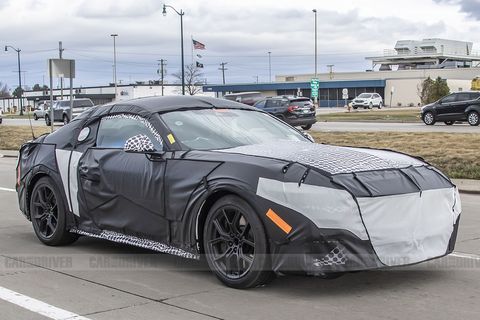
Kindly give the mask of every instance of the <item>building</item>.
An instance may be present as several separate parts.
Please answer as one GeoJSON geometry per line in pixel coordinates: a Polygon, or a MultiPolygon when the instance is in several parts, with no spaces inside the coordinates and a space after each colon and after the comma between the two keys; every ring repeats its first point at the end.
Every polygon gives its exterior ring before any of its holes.
{"type": "MultiPolygon", "coordinates": [[[[140,82],[133,84],[117,85],[117,101],[125,100],[150,96],[162,96],[162,87],[157,80],[146,83],[140,82]]],[[[115,97],[115,88],[112,84],[107,86],[75,87],[72,92],[74,98],[90,98],[96,105],[107,103],[113,101],[115,97]]],[[[50,90],[45,90],[41,91],[25,91],[23,95],[23,105],[35,107],[41,102],[50,100],[50,90]]],[[[13,110],[13,107],[19,105],[19,99],[15,98],[0,98],[0,106],[4,111],[13,110]]],[[[163,95],[176,95],[181,94],[181,86],[176,84],[165,84],[163,87],[163,95]]],[[[53,90],[53,99],[56,100],[62,99],[62,91],[58,88],[53,90]]],[[[63,88],[63,99],[68,101],[70,93],[70,88],[63,88]]]]}
{"type": "MultiPolygon", "coordinates": [[[[384,104],[388,106],[403,106],[420,104],[419,92],[422,82],[428,77],[434,79],[438,77],[445,79],[452,92],[471,90],[471,80],[480,75],[480,56],[472,52],[473,43],[441,39],[425,39],[421,41],[406,40],[397,42],[394,50],[386,50],[383,56],[365,58],[372,61],[373,68],[364,72],[338,72],[318,74],[317,77],[320,81],[319,94],[319,107],[326,107],[344,106],[345,102],[342,98],[342,89],[348,89],[348,100],[352,99],[362,92],[377,92],[384,98],[384,104]]],[[[293,95],[311,96],[310,81],[315,74],[290,74],[288,75],[276,75],[274,83],[244,84],[209,85],[203,87],[204,92],[211,92],[221,96],[226,93],[231,93],[251,91],[260,91],[264,96],[293,95]]]]}

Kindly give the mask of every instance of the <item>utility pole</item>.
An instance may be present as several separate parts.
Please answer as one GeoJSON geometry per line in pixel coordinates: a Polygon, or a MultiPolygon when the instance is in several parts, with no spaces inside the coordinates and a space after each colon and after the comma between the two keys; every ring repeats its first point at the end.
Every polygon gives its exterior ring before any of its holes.
{"type": "Polygon", "coordinates": [[[269,50],[268,54],[269,70],[269,82],[272,82],[271,73],[271,53],[269,50]]]}
{"type": "Polygon", "coordinates": [[[259,81],[259,76],[257,75],[253,76],[253,77],[256,81],[257,85],[259,81]]]}
{"type": "MultiPolygon", "coordinates": [[[[63,50],[64,52],[62,41],[59,41],[59,58],[62,59],[63,59],[63,50]]],[[[60,81],[61,95],[61,100],[63,100],[63,77],[60,77],[60,81]]]]}
{"type": "Polygon", "coordinates": [[[333,67],[336,65],[332,64],[330,64],[326,66],[329,68],[329,79],[332,80],[333,78],[333,67]]]}
{"type": "Polygon", "coordinates": [[[217,70],[221,70],[222,72],[223,84],[227,83],[225,81],[225,71],[229,69],[225,68],[225,66],[227,63],[228,62],[224,62],[220,63],[220,65],[221,67],[217,70]]]}
{"type": "Polygon", "coordinates": [[[112,34],[110,35],[113,39],[113,74],[114,80],[115,96],[114,101],[118,100],[117,99],[117,81],[116,62],[116,36],[117,38],[118,34],[112,34]]]}
{"type": "Polygon", "coordinates": [[[164,67],[166,66],[166,60],[164,59],[159,59],[161,60],[156,60],[160,62],[159,65],[160,68],[158,72],[159,72],[161,79],[161,95],[164,96],[164,79],[165,71],[164,67]]]}

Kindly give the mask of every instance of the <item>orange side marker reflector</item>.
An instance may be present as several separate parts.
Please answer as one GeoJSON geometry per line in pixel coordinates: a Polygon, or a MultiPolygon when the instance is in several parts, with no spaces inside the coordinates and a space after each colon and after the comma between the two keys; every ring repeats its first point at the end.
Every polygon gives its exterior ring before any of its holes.
{"type": "Polygon", "coordinates": [[[284,220],[279,216],[271,209],[269,209],[266,214],[267,217],[273,222],[281,229],[287,234],[292,230],[292,227],[284,220]]]}

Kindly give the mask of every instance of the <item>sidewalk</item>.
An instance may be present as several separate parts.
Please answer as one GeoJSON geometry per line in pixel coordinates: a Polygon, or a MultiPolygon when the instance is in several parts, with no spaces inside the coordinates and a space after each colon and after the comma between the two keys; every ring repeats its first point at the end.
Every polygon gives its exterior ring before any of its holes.
{"type": "MultiPolygon", "coordinates": [[[[473,194],[480,194],[480,180],[466,179],[452,179],[453,183],[459,188],[460,192],[464,193],[473,194]]],[[[4,157],[13,158],[17,158],[18,154],[18,152],[13,150],[0,150],[0,158],[4,157]]]]}

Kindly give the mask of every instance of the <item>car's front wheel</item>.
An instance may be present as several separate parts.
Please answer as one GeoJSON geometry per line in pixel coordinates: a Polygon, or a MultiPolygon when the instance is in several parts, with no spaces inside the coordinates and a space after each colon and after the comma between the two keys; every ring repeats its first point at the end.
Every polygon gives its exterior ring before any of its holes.
{"type": "Polygon", "coordinates": [[[69,122],[68,116],[66,115],[63,116],[63,121],[64,125],[68,124],[69,122]]]}
{"type": "Polygon", "coordinates": [[[425,113],[422,118],[424,123],[427,125],[432,125],[436,122],[434,114],[431,112],[429,111],[425,113]]]}
{"type": "Polygon", "coordinates": [[[38,119],[38,118],[37,114],[34,114],[33,117],[36,122],[38,119]]]}
{"type": "Polygon", "coordinates": [[[46,127],[47,126],[51,126],[51,122],[49,116],[45,116],[46,127]]]}
{"type": "Polygon", "coordinates": [[[479,113],[475,111],[470,111],[472,112],[469,112],[467,117],[468,123],[472,126],[478,126],[480,124],[480,120],[479,113]]]}
{"type": "Polygon", "coordinates": [[[78,239],[78,235],[69,232],[66,228],[66,216],[67,214],[65,204],[61,195],[53,180],[48,177],[43,177],[38,180],[33,189],[30,198],[30,215],[34,231],[39,240],[45,244],[52,246],[64,245],[72,243],[78,239]]]}
{"type": "Polygon", "coordinates": [[[312,124],[307,124],[309,125],[304,125],[300,127],[304,130],[308,130],[312,128],[312,124]]]}
{"type": "Polygon", "coordinates": [[[258,216],[249,204],[237,196],[229,195],[218,200],[211,208],[206,219],[203,236],[203,241],[206,259],[210,268],[221,281],[229,287],[238,288],[246,288],[255,287],[266,283],[273,279],[273,273],[269,264],[267,241],[264,229],[258,216]]]}

